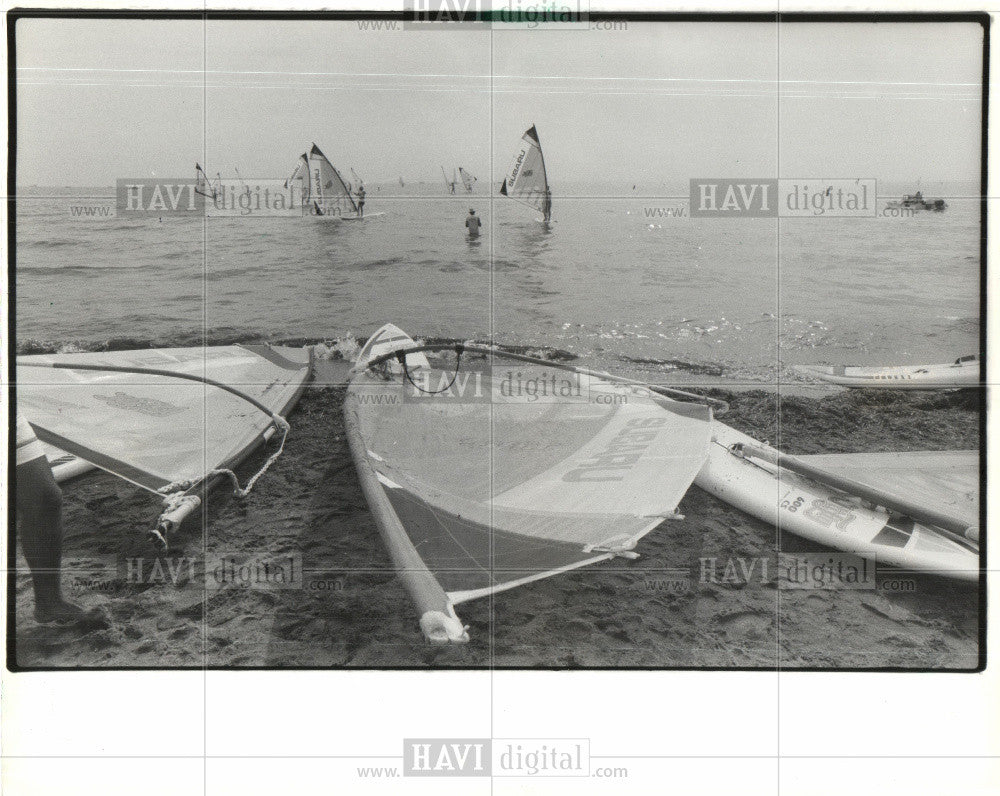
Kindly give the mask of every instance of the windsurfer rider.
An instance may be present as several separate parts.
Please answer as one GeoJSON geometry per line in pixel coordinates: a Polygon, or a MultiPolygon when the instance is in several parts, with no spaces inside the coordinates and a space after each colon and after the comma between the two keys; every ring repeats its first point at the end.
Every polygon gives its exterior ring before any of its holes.
{"type": "Polygon", "coordinates": [[[475,209],[470,209],[465,221],[465,225],[468,230],[469,237],[478,237],[481,225],[481,220],[475,213],[475,209]]]}
{"type": "Polygon", "coordinates": [[[546,187],[544,198],[543,217],[544,222],[551,222],[551,191],[546,187]]]}
{"type": "Polygon", "coordinates": [[[365,199],[366,193],[363,184],[359,186],[357,191],[358,209],[359,217],[363,217],[364,211],[365,199]]]}
{"type": "Polygon", "coordinates": [[[96,629],[108,626],[107,619],[99,609],[87,611],[65,600],[61,592],[62,528],[62,493],[54,477],[41,444],[29,423],[18,414],[16,438],[16,484],[15,507],[20,526],[19,540],[31,573],[35,599],[34,618],[40,623],[56,623],[62,625],[90,626],[96,629]]]}

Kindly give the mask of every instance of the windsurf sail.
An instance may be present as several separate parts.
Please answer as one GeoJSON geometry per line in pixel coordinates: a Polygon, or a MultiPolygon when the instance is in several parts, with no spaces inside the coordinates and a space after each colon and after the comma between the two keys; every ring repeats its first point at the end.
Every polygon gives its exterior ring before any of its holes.
{"type": "Polygon", "coordinates": [[[510,171],[499,189],[501,194],[542,212],[544,221],[551,221],[551,195],[543,155],[536,129],[533,124],[522,136],[520,147],[510,171]]]}
{"type": "MultiPolygon", "coordinates": [[[[311,349],[274,348],[267,346],[200,347],[18,357],[17,364],[17,411],[30,422],[42,441],[165,498],[169,510],[185,504],[188,512],[197,504],[193,490],[215,476],[236,466],[256,447],[274,434],[276,418],[285,415],[297,401],[311,372],[311,349]],[[151,374],[153,370],[173,375],[151,374]]],[[[174,525],[183,517],[168,518],[174,525]]]]}
{"type": "Polygon", "coordinates": [[[303,182],[303,196],[307,195],[309,186],[309,170],[308,155],[304,153],[299,156],[294,170],[284,183],[286,189],[296,181],[299,180],[303,182]]]}
{"type": "Polygon", "coordinates": [[[400,354],[407,367],[391,358],[381,373],[367,372],[365,364],[384,354],[416,346],[406,334],[390,324],[372,336],[359,355],[345,404],[348,438],[365,493],[396,566],[418,608],[424,633],[433,641],[465,641],[467,636],[454,611],[454,605],[617,556],[634,559],[636,542],[674,512],[708,455],[712,425],[709,407],[662,400],[641,387],[614,384],[598,377],[502,359],[498,351],[492,366],[433,367],[422,353],[400,354]]]}
{"type": "Polygon", "coordinates": [[[304,213],[310,206],[310,201],[309,197],[310,185],[309,163],[307,152],[300,155],[295,168],[284,184],[285,189],[292,188],[292,201],[294,207],[296,184],[298,182],[298,189],[301,205],[304,213]]]}
{"type": "Polygon", "coordinates": [[[215,181],[210,180],[200,164],[196,163],[196,177],[195,192],[208,198],[215,200],[220,196],[222,191],[221,180],[221,175],[217,174],[215,181]]]}
{"type": "Polygon", "coordinates": [[[458,173],[467,192],[472,194],[474,184],[477,178],[473,176],[461,167],[458,168],[458,173]]]}
{"type": "Polygon", "coordinates": [[[351,191],[337,170],[314,143],[309,155],[310,187],[309,206],[313,215],[333,217],[358,215],[358,209],[351,195],[351,191]]]}

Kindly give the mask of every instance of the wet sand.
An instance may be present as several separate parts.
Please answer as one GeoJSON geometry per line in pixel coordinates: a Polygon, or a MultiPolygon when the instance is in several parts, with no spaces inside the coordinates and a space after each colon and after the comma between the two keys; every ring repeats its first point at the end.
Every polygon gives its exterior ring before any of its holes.
{"type": "MultiPolygon", "coordinates": [[[[721,583],[704,577],[704,559],[775,562],[775,541],[787,552],[818,550],[814,544],[789,535],[777,541],[775,529],[693,487],[679,507],[687,519],[667,522],[639,543],[639,561],[615,560],[459,606],[472,640],[464,646],[434,647],[423,643],[414,609],[392,569],[359,486],[347,446],[342,417],[344,363],[328,364],[289,417],[293,427],[283,455],[245,500],[233,498],[225,488],[212,492],[202,512],[176,533],[168,556],[145,533],[159,513],[159,500],[111,476],[94,472],[64,485],[65,589],[73,600],[105,610],[111,628],[89,632],[39,626],[32,620],[33,597],[20,552],[16,588],[16,664],[21,667],[765,667],[973,669],[978,657],[978,588],[971,584],[880,569],[878,590],[786,590],[754,577],[721,583]],[[304,581],[295,588],[266,590],[232,584],[204,589],[205,560],[281,559],[300,554],[304,581]]],[[[732,404],[724,422],[793,453],[973,449],[979,445],[979,398],[975,392],[910,394],[847,392],[779,396],[767,390],[712,391],[732,404]]],[[[239,467],[244,478],[265,460],[264,451],[239,467]]]]}

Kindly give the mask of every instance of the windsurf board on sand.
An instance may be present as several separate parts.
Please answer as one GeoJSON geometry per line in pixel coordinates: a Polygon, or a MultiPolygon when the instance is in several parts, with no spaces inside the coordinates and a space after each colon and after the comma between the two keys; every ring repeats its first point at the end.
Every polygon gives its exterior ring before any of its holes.
{"type": "MultiPolygon", "coordinates": [[[[631,557],[636,541],[673,513],[691,483],[781,530],[885,564],[967,580],[979,579],[978,512],[924,494],[918,479],[894,495],[878,489],[880,461],[863,454],[831,462],[830,457],[793,459],[712,418],[708,406],[677,401],[663,394],[676,392],[471,343],[455,350],[485,357],[491,368],[432,365],[424,352],[448,348],[440,344],[419,346],[401,329],[388,324],[370,338],[357,358],[344,406],[348,438],[359,478],[385,544],[421,618],[426,638],[440,642],[468,640],[454,609],[457,604],[615,556],[631,557]],[[517,384],[558,384],[560,375],[584,394],[520,401],[511,395],[517,384]],[[909,501],[917,492],[926,500],[923,507],[909,501]]],[[[948,465],[947,458],[916,463],[903,453],[893,466],[911,469],[920,464],[928,478],[948,465]]],[[[970,468],[970,454],[964,451],[962,467],[970,468]]]]}
{"type": "Polygon", "coordinates": [[[344,405],[348,439],[361,484],[387,550],[417,610],[424,635],[433,642],[463,642],[469,638],[455,611],[455,605],[617,556],[632,558],[635,544],[674,512],[708,453],[711,411],[705,406],[676,403],[669,406],[646,393],[593,376],[485,358],[459,373],[432,364],[423,353],[404,354],[402,363],[391,352],[416,346],[409,335],[389,324],[374,334],[360,352],[344,405]],[[388,354],[390,358],[373,369],[368,364],[388,354]]]}
{"type": "MultiPolygon", "coordinates": [[[[917,520],[898,511],[893,511],[773,463],[778,451],[715,420],[712,447],[707,461],[695,480],[697,486],[753,516],[778,528],[829,547],[907,570],[939,574],[963,580],[978,580],[980,572],[978,545],[973,538],[959,539],[945,530],[917,520]]],[[[954,512],[955,531],[969,529],[965,519],[975,513],[974,526],[978,529],[978,511],[957,511],[947,501],[931,499],[926,514],[954,512]]],[[[907,495],[901,492],[894,501],[889,494],[884,500],[904,505],[907,495]]],[[[870,479],[884,489],[892,489],[883,478],[870,479]]],[[[818,456],[813,458],[817,465],[829,465],[828,457],[818,456]]],[[[811,457],[800,457],[807,463],[811,457]]]]}
{"type": "MultiPolygon", "coordinates": [[[[31,423],[42,443],[109,472],[163,497],[167,507],[161,520],[162,532],[169,531],[200,503],[196,491],[226,477],[237,478],[230,471],[280,429],[283,439],[288,427],[283,418],[300,397],[312,370],[312,350],[256,345],[227,346],[138,350],[111,352],[25,356],[17,359],[17,404],[19,414],[31,423]]],[[[55,465],[74,466],[72,460],[55,465]]]]}
{"type": "Polygon", "coordinates": [[[803,365],[794,366],[801,373],[831,383],[851,388],[868,388],[892,390],[923,390],[973,387],[980,383],[980,362],[977,356],[966,356],[951,363],[905,366],[834,366],[830,367],[803,365]]]}

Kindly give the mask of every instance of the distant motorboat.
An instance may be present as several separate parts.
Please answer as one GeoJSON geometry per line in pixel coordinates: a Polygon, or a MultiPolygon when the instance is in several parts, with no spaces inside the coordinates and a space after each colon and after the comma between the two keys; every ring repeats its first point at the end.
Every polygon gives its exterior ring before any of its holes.
{"type": "Polygon", "coordinates": [[[942,199],[926,200],[920,190],[914,194],[906,195],[900,200],[888,202],[885,206],[890,209],[908,209],[918,211],[926,210],[936,212],[942,212],[947,208],[947,203],[942,199]]]}

